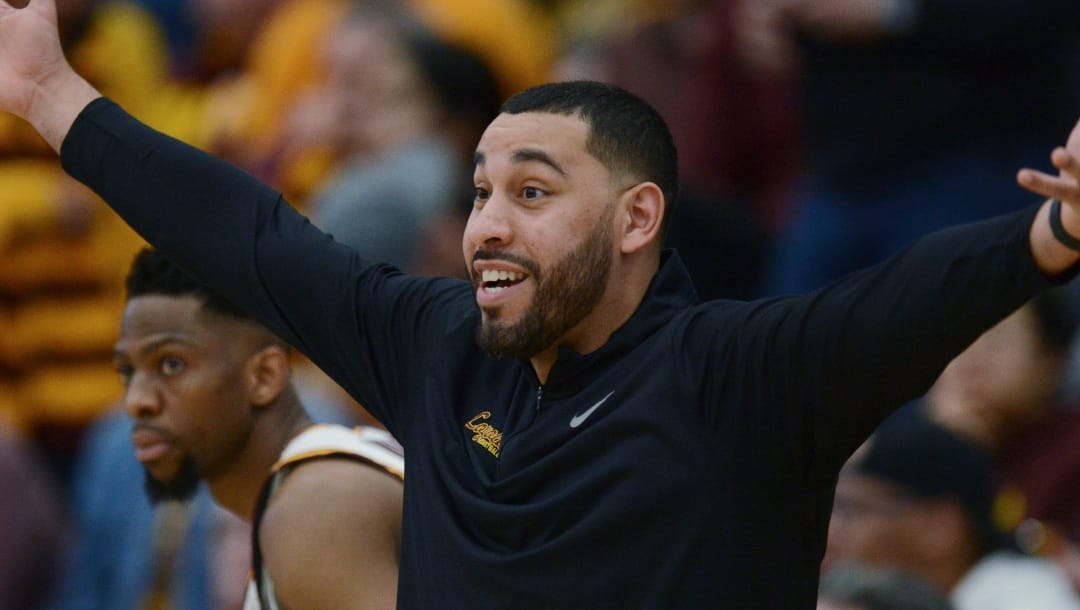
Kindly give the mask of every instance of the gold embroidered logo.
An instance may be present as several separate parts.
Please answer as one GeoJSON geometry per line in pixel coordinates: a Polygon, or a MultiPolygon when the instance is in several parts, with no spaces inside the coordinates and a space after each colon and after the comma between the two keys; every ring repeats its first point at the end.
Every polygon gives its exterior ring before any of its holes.
{"type": "Polygon", "coordinates": [[[491,425],[482,421],[490,418],[491,412],[487,411],[483,411],[465,423],[465,427],[469,430],[475,433],[472,440],[484,448],[497,458],[499,454],[502,436],[502,433],[491,425]]]}

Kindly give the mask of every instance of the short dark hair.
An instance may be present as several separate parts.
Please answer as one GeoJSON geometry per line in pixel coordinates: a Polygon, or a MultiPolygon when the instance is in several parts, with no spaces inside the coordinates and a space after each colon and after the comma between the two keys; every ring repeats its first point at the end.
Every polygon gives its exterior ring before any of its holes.
{"type": "MultiPolygon", "coordinates": [[[[467,118],[484,127],[493,120],[499,111],[501,100],[498,81],[492,69],[479,55],[464,47],[443,40],[424,30],[409,33],[407,37],[407,46],[425,81],[430,85],[436,100],[443,111],[454,118],[467,118]]],[[[481,126],[475,136],[480,136],[481,126]]]]}
{"type": "Polygon", "coordinates": [[[203,307],[216,313],[254,322],[254,318],[209,288],[156,250],[145,248],[136,255],[125,281],[128,300],[141,296],[155,295],[174,296],[194,296],[203,300],[203,307]]]}
{"type": "Polygon", "coordinates": [[[587,151],[598,159],[613,173],[625,173],[638,179],[656,183],[663,193],[665,201],[665,210],[661,226],[661,238],[666,236],[674,208],[678,187],[678,166],[677,153],[673,138],[664,120],[655,109],[638,96],[611,84],[589,81],[569,81],[541,85],[521,91],[510,98],[502,105],[501,112],[511,114],[538,112],[579,116],[589,125],[589,132],[586,143],[587,151]]]}

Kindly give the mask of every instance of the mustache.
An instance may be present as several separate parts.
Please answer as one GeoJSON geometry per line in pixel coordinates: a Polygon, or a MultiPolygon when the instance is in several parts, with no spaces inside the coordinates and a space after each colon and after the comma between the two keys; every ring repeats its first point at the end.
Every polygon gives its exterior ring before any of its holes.
{"type": "Polygon", "coordinates": [[[488,260],[492,261],[497,260],[507,262],[516,265],[525,269],[535,278],[539,278],[540,272],[537,264],[530,259],[514,254],[488,249],[478,249],[472,254],[472,263],[483,260],[488,260]]]}
{"type": "Polygon", "coordinates": [[[140,432],[148,432],[161,437],[165,440],[172,442],[176,440],[175,435],[170,431],[162,427],[147,423],[138,421],[134,421],[132,427],[131,433],[140,432]]]}

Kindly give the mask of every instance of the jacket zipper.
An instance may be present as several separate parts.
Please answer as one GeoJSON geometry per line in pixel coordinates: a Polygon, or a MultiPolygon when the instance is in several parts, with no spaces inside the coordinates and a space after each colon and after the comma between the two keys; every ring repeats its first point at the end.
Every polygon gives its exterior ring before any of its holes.
{"type": "Polygon", "coordinates": [[[535,408],[537,412],[540,410],[543,393],[543,385],[538,385],[536,399],[536,404],[535,408]]]}

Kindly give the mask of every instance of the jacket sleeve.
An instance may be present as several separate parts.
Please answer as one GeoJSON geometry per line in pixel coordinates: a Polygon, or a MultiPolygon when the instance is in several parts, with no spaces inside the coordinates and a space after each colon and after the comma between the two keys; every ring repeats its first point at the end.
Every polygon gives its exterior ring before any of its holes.
{"type": "MultiPolygon", "coordinates": [[[[907,402],[924,393],[948,363],[982,333],[1054,282],[1044,277],[1034,264],[1027,236],[1037,210],[1036,206],[1018,212],[928,235],[883,264],[859,271],[821,290],[803,296],[768,299],[736,308],[707,306],[700,324],[709,343],[699,347],[706,377],[704,404],[741,411],[740,424],[747,424],[782,450],[801,475],[816,474],[829,477],[885,417],[907,402]]],[[[724,413],[706,412],[713,422],[724,413]]]]}
{"type": "Polygon", "coordinates": [[[426,336],[439,332],[447,317],[446,299],[461,301],[470,291],[461,281],[412,278],[387,265],[369,263],[310,223],[273,190],[232,165],[146,127],[104,97],[93,102],[79,116],[62,145],[61,158],[66,171],[98,193],[128,223],[152,245],[241,308],[252,314],[285,340],[305,353],[395,433],[396,418],[389,411],[402,389],[411,387],[413,371],[420,370],[426,336]]]}

